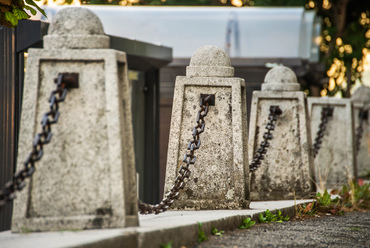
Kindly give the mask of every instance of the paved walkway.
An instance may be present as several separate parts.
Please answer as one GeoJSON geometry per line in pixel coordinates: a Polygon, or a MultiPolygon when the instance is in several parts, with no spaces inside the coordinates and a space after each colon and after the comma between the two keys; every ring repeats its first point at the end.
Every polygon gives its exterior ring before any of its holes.
{"type": "Polygon", "coordinates": [[[347,247],[352,248],[370,248],[370,212],[353,212],[340,216],[326,216],[318,218],[313,218],[304,220],[290,221],[282,223],[264,224],[257,225],[247,230],[237,230],[227,233],[222,237],[212,236],[208,241],[193,247],[200,248],[223,248],[228,247],[232,248],[247,247],[328,247],[343,248],[347,247]]]}
{"type": "MultiPolygon", "coordinates": [[[[250,217],[257,220],[259,214],[268,209],[272,210],[279,209],[286,215],[295,216],[295,206],[294,201],[273,201],[269,202],[252,202],[249,210],[186,211],[171,211],[158,215],[152,215],[140,216],[140,227],[116,229],[53,232],[43,233],[13,234],[8,231],[0,232],[0,248],[64,248],[68,247],[91,248],[105,247],[110,248],[120,247],[136,248],[134,247],[158,248],[163,244],[173,241],[172,248],[184,246],[188,248],[193,247],[199,248],[208,247],[301,247],[361,247],[370,247],[370,212],[362,213],[358,212],[348,213],[343,216],[328,216],[303,220],[293,220],[283,223],[259,224],[248,230],[241,230],[237,229],[244,218],[250,217]],[[211,240],[197,245],[198,231],[197,222],[203,222],[203,230],[211,240]],[[222,237],[212,236],[211,231],[213,225],[219,230],[225,230],[226,234],[222,237]]],[[[297,201],[298,205],[305,201],[297,201]]]]}
{"type": "MultiPolygon", "coordinates": [[[[64,248],[69,247],[90,248],[105,247],[109,248],[118,247],[132,247],[159,248],[161,244],[173,241],[173,247],[179,247],[183,246],[192,247],[197,243],[198,231],[198,226],[197,222],[203,222],[203,230],[210,236],[212,225],[221,230],[236,230],[244,218],[250,217],[257,219],[259,214],[268,209],[272,210],[277,209],[281,210],[283,214],[293,216],[295,213],[295,206],[294,201],[271,201],[269,202],[251,202],[251,209],[245,210],[226,210],[204,211],[170,211],[157,215],[148,215],[140,216],[140,227],[116,229],[95,230],[54,232],[43,233],[13,234],[10,231],[0,232],[0,248],[22,248],[26,247],[35,248],[64,248]]],[[[306,201],[297,201],[298,205],[306,201]]]]}

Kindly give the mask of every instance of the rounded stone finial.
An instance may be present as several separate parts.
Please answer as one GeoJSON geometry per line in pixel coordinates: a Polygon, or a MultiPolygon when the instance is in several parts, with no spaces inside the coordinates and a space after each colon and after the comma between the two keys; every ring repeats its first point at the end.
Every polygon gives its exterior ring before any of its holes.
{"type": "Polygon", "coordinates": [[[100,20],[93,12],[88,9],[79,7],[69,7],[61,10],[54,16],[48,30],[48,34],[44,38],[44,47],[48,49],[70,49],[93,48],[109,48],[109,37],[104,34],[103,26],[100,20]]]}
{"type": "Polygon", "coordinates": [[[197,49],[192,56],[190,61],[190,65],[186,69],[186,75],[189,77],[234,77],[234,69],[231,65],[230,59],[226,52],[219,47],[210,45],[206,45],[197,49]]]}
{"type": "Polygon", "coordinates": [[[365,103],[370,102],[370,88],[365,86],[361,86],[355,91],[351,98],[352,102],[361,103],[365,103]]]}
{"type": "Polygon", "coordinates": [[[264,82],[261,87],[262,91],[300,91],[300,85],[298,82],[296,75],[293,70],[285,66],[277,66],[269,70],[265,77],[264,82]]]}

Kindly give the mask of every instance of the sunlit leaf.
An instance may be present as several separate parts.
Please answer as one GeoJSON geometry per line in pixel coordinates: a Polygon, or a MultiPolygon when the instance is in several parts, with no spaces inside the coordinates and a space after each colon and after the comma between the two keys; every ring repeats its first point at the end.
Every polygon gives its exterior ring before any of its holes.
{"type": "Polygon", "coordinates": [[[13,9],[13,13],[15,17],[19,20],[24,19],[28,19],[30,17],[27,13],[20,9],[14,8],[13,9]]]}
{"type": "Polygon", "coordinates": [[[12,25],[15,26],[18,24],[18,20],[17,19],[13,14],[8,11],[8,12],[5,13],[5,19],[10,22],[11,22],[12,25]]]}
{"type": "Polygon", "coordinates": [[[32,15],[36,15],[37,13],[37,11],[33,8],[29,6],[25,5],[24,8],[30,11],[32,15]]]}
{"type": "Polygon", "coordinates": [[[45,17],[47,17],[45,11],[41,8],[32,0],[25,0],[27,4],[28,4],[37,8],[38,11],[42,13],[45,17]]]}

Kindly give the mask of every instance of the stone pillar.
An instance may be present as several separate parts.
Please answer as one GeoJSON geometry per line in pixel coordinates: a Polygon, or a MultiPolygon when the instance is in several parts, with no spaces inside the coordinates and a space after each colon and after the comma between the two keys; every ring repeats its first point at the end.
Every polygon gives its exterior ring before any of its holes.
{"type": "Polygon", "coordinates": [[[351,99],[353,104],[355,136],[356,152],[356,156],[357,172],[359,177],[370,177],[370,87],[362,86],[356,90],[351,99]],[[361,130],[359,134],[360,120],[362,118],[362,123],[361,127],[362,131],[361,130]]]}
{"type": "Polygon", "coordinates": [[[312,139],[314,144],[321,120],[321,112],[323,108],[328,107],[333,108],[332,117],[328,117],[328,119],[323,138],[322,137],[321,147],[315,159],[316,184],[322,189],[331,189],[337,187],[341,187],[348,182],[348,177],[352,178],[356,175],[355,160],[355,144],[352,105],[350,99],[343,99],[331,97],[308,97],[308,101],[311,121],[312,139]]]}
{"type": "Polygon", "coordinates": [[[312,180],[314,174],[314,170],[311,147],[312,146],[306,95],[301,91],[295,73],[287,67],[283,66],[277,66],[269,71],[266,75],[262,87],[262,91],[254,91],[252,101],[250,121],[249,144],[249,161],[251,161],[257,152],[263,137],[268,119],[270,106],[279,106],[283,113],[277,117],[275,129],[271,131],[273,138],[269,140],[270,146],[266,148],[267,152],[259,168],[251,173],[250,180],[251,186],[251,200],[263,201],[270,200],[283,200],[294,199],[294,194],[297,199],[308,197],[314,190],[314,186],[312,180]]]}
{"type": "Polygon", "coordinates": [[[178,209],[241,209],[249,207],[249,175],[247,149],[247,124],[245,83],[243,79],[234,77],[234,69],[231,65],[228,55],[220,48],[213,46],[204,46],[195,51],[187,68],[186,76],[178,76],[176,80],[170,131],[165,187],[165,193],[170,191],[179,170],[184,163],[182,161],[187,151],[188,142],[192,139],[192,131],[196,123],[196,119],[199,108],[200,94],[215,94],[215,106],[211,106],[205,120],[205,131],[200,135],[201,145],[200,149],[195,151],[197,158],[195,164],[190,166],[191,175],[186,184],[185,189],[181,190],[179,199],[172,205],[178,209]]]}
{"type": "Polygon", "coordinates": [[[43,115],[49,108],[48,97],[55,88],[54,79],[61,73],[79,73],[79,88],[69,90],[65,102],[60,104],[61,115],[57,124],[52,126],[53,137],[50,144],[44,147],[44,156],[36,165],[36,171],[15,200],[12,227],[12,232],[33,231],[46,231],[72,229],[114,228],[138,225],[135,168],[129,87],[128,83],[126,54],[109,48],[109,37],[104,35],[102,24],[96,15],[84,8],[64,8],[55,16],[44,39],[44,49],[30,49],[27,64],[24,92],[19,144],[18,169],[23,168],[23,163],[31,150],[34,135],[41,131],[40,121],[43,115]]]}

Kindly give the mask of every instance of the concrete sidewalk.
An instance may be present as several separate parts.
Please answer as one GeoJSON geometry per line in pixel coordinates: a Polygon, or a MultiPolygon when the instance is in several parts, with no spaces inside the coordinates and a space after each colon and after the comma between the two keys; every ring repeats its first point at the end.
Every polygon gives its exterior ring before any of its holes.
{"type": "MultiPolygon", "coordinates": [[[[120,247],[132,247],[159,248],[161,244],[167,243],[172,240],[173,242],[172,247],[190,246],[196,244],[198,235],[198,221],[203,223],[202,229],[207,235],[211,234],[212,225],[218,229],[227,231],[238,228],[244,218],[250,217],[257,220],[259,213],[263,213],[266,209],[273,210],[277,209],[281,211],[283,215],[295,216],[295,205],[294,201],[271,201],[269,202],[252,202],[249,210],[220,210],[198,211],[170,211],[157,215],[140,215],[140,227],[135,227],[116,229],[90,230],[78,231],[66,231],[39,233],[13,234],[10,231],[0,232],[0,248],[21,248],[25,247],[36,248],[60,248],[69,247],[90,248],[105,247],[109,248],[120,247]]],[[[296,204],[313,201],[311,200],[296,201],[296,204]]]]}

